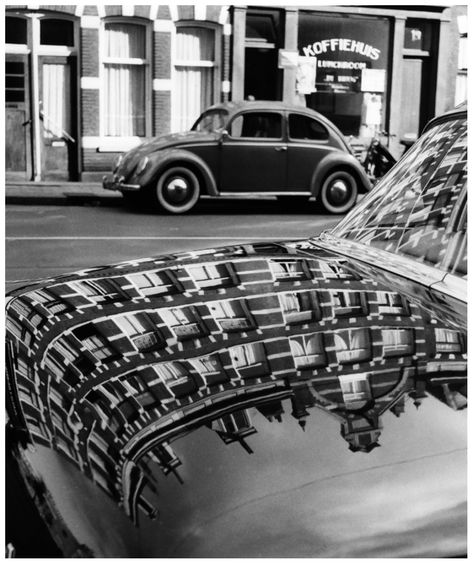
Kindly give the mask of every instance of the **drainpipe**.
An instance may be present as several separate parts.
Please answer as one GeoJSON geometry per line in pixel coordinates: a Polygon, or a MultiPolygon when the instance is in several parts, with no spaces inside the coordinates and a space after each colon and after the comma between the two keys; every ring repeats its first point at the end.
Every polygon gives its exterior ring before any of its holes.
{"type": "Polygon", "coordinates": [[[39,68],[38,47],[40,43],[40,17],[36,14],[32,14],[32,34],[31,57],[31,71],[32,97],[33,144],[33,159],[34,181],[40,181],[42,177],[41,162],[41,138],[40,115],[40,110],[39,105],[40,101],[39,88],[39,68]]]}

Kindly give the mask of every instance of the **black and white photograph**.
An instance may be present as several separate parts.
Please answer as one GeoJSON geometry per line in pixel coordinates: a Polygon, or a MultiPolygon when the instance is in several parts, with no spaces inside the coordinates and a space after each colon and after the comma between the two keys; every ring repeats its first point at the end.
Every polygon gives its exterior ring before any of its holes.
{"type": "Polygon", "coordinates": [[[5,558],[128,558],[244,559],[467,558],[467,162],[468,10],[461,4],[328,3],[297,4],[153,3],[21,3],[13,0],[2,6],[4,31],[5,327],[4,380],[5,414],[5,558]]]}

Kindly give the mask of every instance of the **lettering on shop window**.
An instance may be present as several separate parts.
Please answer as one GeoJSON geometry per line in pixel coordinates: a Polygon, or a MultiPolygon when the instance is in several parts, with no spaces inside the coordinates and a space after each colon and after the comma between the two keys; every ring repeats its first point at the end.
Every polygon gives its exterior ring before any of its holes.
{"type": "Polygon", "coordinates": [[[341,51],[356,53],[363,55],[373,60],[378,60],[381,50],[367,43],[346,38],[332,38],[320,40],[301,48],[305,56],[315,56],[330,52],[341,51]]]}

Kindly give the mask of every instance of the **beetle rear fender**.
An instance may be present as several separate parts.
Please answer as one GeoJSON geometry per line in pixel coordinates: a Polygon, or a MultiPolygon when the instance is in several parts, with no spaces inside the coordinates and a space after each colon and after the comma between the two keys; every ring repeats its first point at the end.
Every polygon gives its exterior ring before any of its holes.
{"type": "Polygon", "coordinates": [[[194,154],[184,150],[170,150],[149,155],[150,163],[147,171],[143,175],[140,182],[143,186],[147,187],[155,185],[160,175],[166,170],[173,166],[182,166],[187,167],[196,174],[201,185],[201,193],[213,196],[217,196],[218,192],[215,179],[209,167],[201,158],[194,154]]]}
{"type": "Polygon", "coordinates": [[[365,193],[371,190],[372,185],[361,164],[354,156],[347,154],[340,154],[338,151],[327,155],[319,164],[313,174],[311,181],[311,192],[312,196],[317,197],[326,177],[333,172],[340,170],[350,172],[354,177],[357,183],[359,193],[365,193]]]}

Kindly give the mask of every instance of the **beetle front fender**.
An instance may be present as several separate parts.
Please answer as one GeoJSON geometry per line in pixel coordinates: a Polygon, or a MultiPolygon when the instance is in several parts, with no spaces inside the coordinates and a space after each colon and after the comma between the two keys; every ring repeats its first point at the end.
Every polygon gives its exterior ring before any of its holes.
{"type": "Polygon", "coordinates": [[[317,197],[322,186],[324,178],[330,173],[340,170],[344,170],[352,173],[357,182],[359,192],[363,193],[371,190],[372,185],[366,173],[361,164],[353,155],[336,152],[332,152],[325,156],[314,171],[311,181],[311,190],[312,196],[317,197]]]}
{"type": "Polygon", "coordinates": [[[218,192],[215,179],[208,165],[198,156],[188,151],[181,149],[170,149],[155,152],[148,155],[149,162],[145,170],[139,177],[138,183],[143,187],[147,187],[155,184],[163,171],[174,165],[179,166],[187,166],[192,170],[197,172],[203,183],[202,192],[212,196],[217,196],[218,192]]]}

